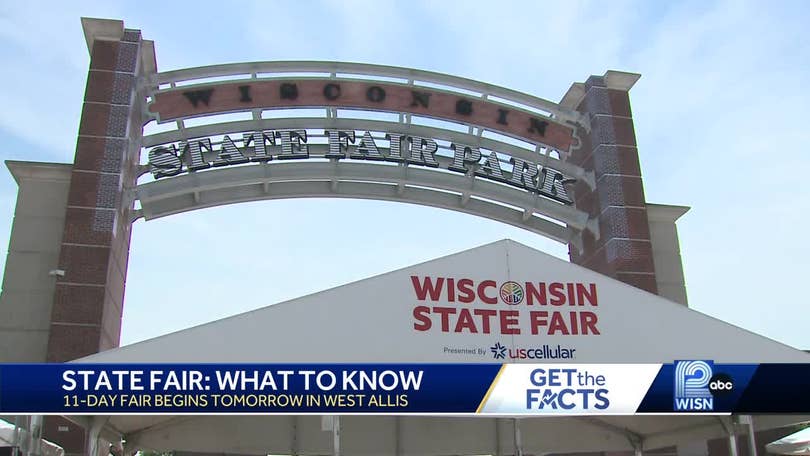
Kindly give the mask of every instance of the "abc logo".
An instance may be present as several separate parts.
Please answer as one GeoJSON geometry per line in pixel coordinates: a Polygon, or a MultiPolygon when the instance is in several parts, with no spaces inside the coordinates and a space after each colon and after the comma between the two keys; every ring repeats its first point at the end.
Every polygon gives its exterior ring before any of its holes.
{"type": "Polygon", "coordinates": [[[714,396],[719,396],[728,394],[732,392],[734,387],[732,378],[728,374],[722,373],[718,373],[711,377],[708,386],[710,393],[714,396]]]}

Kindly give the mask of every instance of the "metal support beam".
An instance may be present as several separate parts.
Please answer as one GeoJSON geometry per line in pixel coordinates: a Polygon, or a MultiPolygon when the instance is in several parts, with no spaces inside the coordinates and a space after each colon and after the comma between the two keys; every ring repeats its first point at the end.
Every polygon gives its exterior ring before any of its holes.
{"type": "Polygon", "coordinates": [[[757,456],[758,451],[757,450],[755,431],[752,415],[746,415],[741,417],[741,422],[747,424],[747,429],[749,450],[749,456],[757,456]]]}
{"type": "Polygon", "coordinates": [[[86,456],[99,456],[100,440],[101,432],[107,422],[107,418],[97,416],[93,416],[90,421],[90,426],[85,430],[87,438],[86,441],[86,456]]]}
{"type": "Polygon", "coordinates": [[[738,456],[738,451],[736,438],[736,434],[733,433],[728,436],[729,442],[729,456],[738,456]]]}
{"type": "Polygon", "coordinates": [[[18,440],[18,454],[23,455],[27,454],[29,446],[30,441],[29,437],[30,423],[30,416],[20,416],[19,419],[18,440]]]}
{"type": "Polygon", "coordinates": [[[515,456],[523,456],[523,451],[522,438],[520,428],[520,422],[516,417],[513,421],[515,452],[515,456]]]}
{"type": "Polygon", "coordinates": [[[719,422],[723,429],[726,433],[728,439],[729,451],[729,456],[738,456],[738,451],[736,439],[735,424],[734,416],[727,419],[720,417],[716,417],[717,421],[719,422]]]}
{"type": "Polygon", "coordinates": [[[401,424],[402,417],[398,416],[395,416],[395,456],[401,456],[403,453],[402,428],[402,422],[401,424]]]}
{"type": "Polygon", "coordinates": [[[21,417],[17,415],[14,418],[14,430],[12,436],[12,456],[18,456],[21,454],[20,449],[20,440],[21,432],[20,421],[21,417]]]}
{"type": "Polygon", "coordinates": [[[241,202],[300,197],[354,198],[406,202],[468,213],[514,225],[564,243],[576,243],[578,230],[585,229],[588,222],[588,214],[571,207],[535,196],[516,188],[492,182],[476,181],[473,189],[467,176],[414,167],[403,177],[398,167],[364,163],[340,163],[337,167],[325,162],[303,162],[278,165],[261,165],[227,168],[184,175],[139,185],[136,191],[141,204],[140,213],[148,220],[201,208],[241,202]],[[530,217],[527,221],[522,220],[525,211],[514,207],[519,206],[545,217],[530,217]],[[460,206],[465,192],[473,195],[464,206],[460,206]],[[334,192],[329,182],[336,178],[341,182],[334,192]],[[269,183],[269,193],[262,189],[261,183],[269,183]],[[266,176],[269,167],[273,167],[272,175],[266,176]]]}
{"type": "Polygon", "coordinates": [[[503,456],[503,449],[501,441],[501,419],[495,417],[494,421],[495,425],[495,442],[496,440],[495,456],[503,456]]]}
{"type": "Polygon", "coordinates": [[[737,444],[736,432],[733,419],[731,425],[727,428],[728,436],[729,452],[729,456],[738,456],[739,454],[737,444]]]}
{"type": "Polygon", "coordinates": [[[332,427],[333,435],[333,456],[340,456],[340,434],[341,430],[340,423],[340,416],[333,416],[333,429],[332,427]]]}
{"type": "Polygon", "coordinates": [[[43,415],[34,415],[30,417],[30,422],[28,436],[27,454],[30,456],[40,456],[42,453],[42,439],[43,415]]]}
{"type": "Polygon", "coordinates": [[[292,416],[292,433],[291,452],[291,456],[298,456],[300,450],[299,445],[299,416],[292,416]]]}

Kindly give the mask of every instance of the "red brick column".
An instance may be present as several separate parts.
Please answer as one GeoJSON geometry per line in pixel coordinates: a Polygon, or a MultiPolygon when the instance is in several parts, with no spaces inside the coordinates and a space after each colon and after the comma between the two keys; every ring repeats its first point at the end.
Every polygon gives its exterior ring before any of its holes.
{"type": "MultiPolygon", "coordinates": [[[[82,19],[91,59],[69,191],[58,268],[65,274],[57,277],[54,295],[46,360],[50,362],[63,362],[119,346],[125,281],[131,231],[129,205],[124,196],[124,189],[133,187],[136,182],[142,132],[141,100],[136,92],[136,77],[140,70],[143,42],[139,30],[124,29],[122,21],[82,19]]],[[[84,454],[87,436],[85,430],[61,417],[49,417],[44,421],[43,436],[63,447],[67,456],[84,454]]]]}
{"type": "Polygon", "coordinates": [[[583,252],[569,245],[570,258],[572,262],[656,294],[657,290],[646,205],[628,91],[640,75],[610,71],[603,76],[592,76],[583,84],[574,84],[561,103],[589,116],[591,125],[590,133],[581,128],[578,132],[583,144],[569,157],[569,161],[594,173],[596,184],[594,190],[581,182],[576,185],[574,192],[575,206],[599,220],[599,239],[587,232],[583,234],[583,252]]]}
{"type": "Polygon", "coordinates": [[[52,310],[47,362],[63,362],[118,346],[130,239],[129,202],[123,200],[124,188],[134,187],[142,132],[140,102],[136,95],[136,76],[139,70],[142,40],[140,30],[123,29],[121,21],[90,20],[84,23],[91,58],[67,205],[64,230],[59,259],[59,269],[65,273],[57,279],[52,310]],[[121,24],[116,37],[109,37],[111,25],[121,24]],[[92,29],[104,26],[103,37],[93,36],[92,29]]]}

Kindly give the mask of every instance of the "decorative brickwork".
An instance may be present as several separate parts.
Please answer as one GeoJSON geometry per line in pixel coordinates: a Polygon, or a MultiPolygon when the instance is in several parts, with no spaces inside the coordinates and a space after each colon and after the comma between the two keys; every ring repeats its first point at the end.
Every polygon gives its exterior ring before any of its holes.
{"type": "MultiPolygon", "coordinates": [[[[577,110],[589,116],[591,126],[590,133],[581,128],[578,132],[582,144],[567,160],[594,173],[596,186],[593,190],[583,183],[577,183],[574,190],[575,206],[599,221],[600,234],[598,238],[587,232],[583,234],[583,248],[581,252],[573,246],[569,246],[570,261],[653,293],[657,293],[652,247],[644,193],[627,86],[618,88],[606,77],[591,76],[584,85],[584,95],[578,100],[567,100],[577,110]]],[[[634,75],[622,75],[627,79],[632,79],[634,75]]]]}
{"type": "Polygon", "coordinates": [[[124,30],[121,40],[97,39],[91,44],[91,59],[71,181],[58,267],[65,272],[57,281],[52,314],[47,360],[51,362],[63,362],[118,346],[119,340],[127,259],[131,232],[128,211],[123,198],[124,189],[134,185],[141,130],[132,131],[132,121],[140,119],[139,107],[134,90],[140,52],[141,39],[139,30],[124,30]]]}
{"type": "MultiPolygon", "coordinates": [[[[64,362],[119,346],[127,264],[131,230],[129,210],[123,197],[124,190],[135,185],[141,134],[140,109],[135,84],[140,56],[141,35],[139,30],[123,30],[121,41],[110,39],[90,41],[91,58],[65,217],[65,222],[58,264],[64,275],[57,278],[52,309],[47,354],[48,362],[64,362]]],[[[85,431],[60,417],[49,417],[45,420],[44,433],[45,438],[60,444],[67,455],[84,454],[87,441],[85,431]]]]}

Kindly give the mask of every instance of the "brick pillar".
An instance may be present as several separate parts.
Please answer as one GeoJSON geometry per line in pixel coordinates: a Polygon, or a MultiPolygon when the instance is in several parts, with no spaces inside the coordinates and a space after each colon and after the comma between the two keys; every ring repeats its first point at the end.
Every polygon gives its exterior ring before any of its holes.
{"type": "Polygon", "coordinates": [[[583,234],[583,252],[569,245],[571,262],[656,294],[657,288],[647,212],[628,91],[640,76],[636,74],[609,71],[603,76],[592,76],[584,83],[574,83],[560,104],[586,114],[592,123],[590,133],[581,128],[577,132],[583,143],[567,160],[593,173],[597,184],[593,190],[580,181],[574,188],[575,207],[588,213],[592,218],[598,218],[600,235],[598,239],[589,232],[583,234]]]}
{"type": "Polygon", "coordinates": [[[139,30],[124,29],[121,21],[83,19],[91,58],[65,217],[65,222],[58,266],[65,273],[57,279],[52,310],[47,362],[63,362],[118,346],[131,228],[128,203],[123,197],[124,189],[134,186],[142,131],[140,101],[136,95],[136,80],[141,52],[141,35],[139,30]]]}
{"type": "MultiPolygon", "coordinates": [[[[143,70],[145,60],[150,71],[154,71],[154,62],[142,58],[144,51],[154,59],[152,42],[142,40],[140,30],[125,29],[122,21],[83,18],[82,23],[91,57],[75,155],[68,192],[64,226],[57,267],[64,274],[57,277],[53,298],[46,358],[47,362],[64,362],[119,346],[125,281],[131,233],[130,210],[131,202],[125,198],[125,190],[133,187],[136,183],[142,132],[142,97],[137,93],[137,77],[143,70]]],[[[49,417],[45,420],[44,437],[64,447],[66,455],[84,454],[86,441],[85,431],[61,417],[49,417]]]]}

